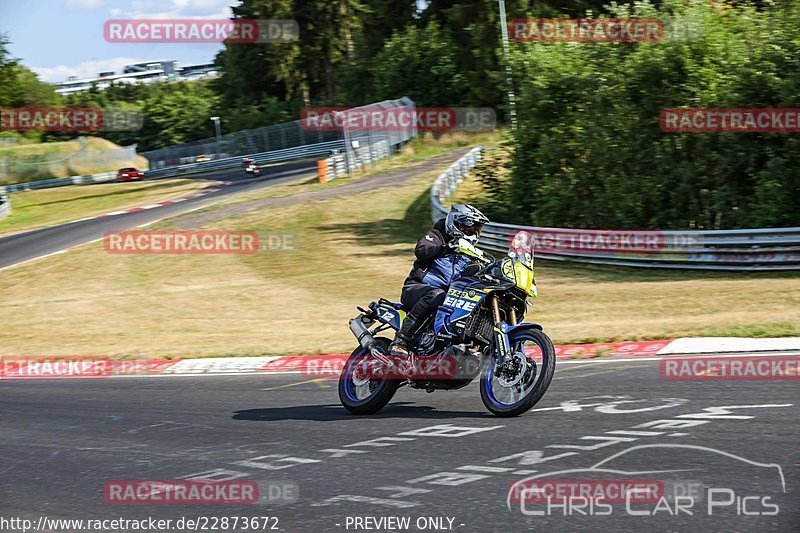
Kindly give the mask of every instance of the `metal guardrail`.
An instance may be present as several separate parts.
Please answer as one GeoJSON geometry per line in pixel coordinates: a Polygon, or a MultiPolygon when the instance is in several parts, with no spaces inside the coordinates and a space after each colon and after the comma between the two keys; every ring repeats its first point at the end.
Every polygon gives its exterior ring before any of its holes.
{"type": "Polygon", "coordinates": [[[9,215],[11,211],[11,206],[10,199],[5,195],[0,195],[0,219],[1,219],[9,215]]]}
{"type": "Polygon", "coordinates": [[[345,145],[343,140],[337,140],[260,153],[248,154],[242,156],[232,157],[203,162],[164,168],[156,170],[145,171],[145,178],[163,178],[238,168],[242,168],[242,158],[247,157],[253,158],[257,164],[264,164],[310,157],[316,157],[329,154],[335,150],[343,150],[345,145]]]}
{"type": "MultiPolygon", "coordinates": [[[[259,165],[308,157],[314,157],[330,154],[333,150],[344,150],[344,140],[337,140],[328,142],[263,153],[244,155],[253,158],[259,165]]],[[[232,157],[212,161],[190,164],[150,171],[144,171],[145,178],[158,179],[210,172],[228,169],[241,168],[242,157],[232,157]]],[[[10,193],[72,185],[78,185],[114,181],[116,177],[116,172],[105,172],[96,174],[36,181],[10,185],[0,187],[0,193],[10,193]]]]}
{"type": "MultiPolygon", "coordinates": [[[[779,271],[800,270],[800,227],[732,230],[650,231],[567,229],[490,223],[485,226],[480,239],[480,245],[489,250],[505,253],[514,234],[524,229],[534,236],[536,257],[550,260],[631,267],[731,271],[779,271]]],[[[447,214],[444,204],[449,196],[480,160],[481,147],[477,147],[457,161],[435,179],[430,194],[433,220],[437,220],[447,214]]]]}
{"type": "Polygon", "coordinates": [[[447,215],[448,210],[443,204],[449,196],[458,186],[469,173],[474,168],[479,164],[482,159],[484,149],[483,146],[476,146],[452,164],[441,174],[435,179],[430,191],[430,197],[432,212],[432,219],[435,221],[447,215]]]}
{"type": "MultiPolygon", "coordinates": [[[[337,140],[328,142],[257,154],[250,154],[243,157],[252,157],[259,165],[308,157],[316,157],[329,154],[334,151],[344,150],[344,140],[337,140]]],[[[195,163],[151,171],[144,171],[145,177],[149,179],[159,179],[231,169],[241,168],[242,157],[232,157],[205,162],[195,163]]],[[[64,186],[114,181],[116,177],[116,172],[105,172],[96,174],[36,181],[10,185],[0,187],[0,193],[10,193],[64,186]]]]}
{"type": "Polygon", "coordinates": [[[351,148],[350,164],[348,169],[348,156],[343,152],[338,152],[326,159],[326,179],[329,181],[339,176],[347,174],[351,171],[364,167],[381,159],[389,157],[390,153],[390,146],[387,141],[379,141],[367,146],[359,146],[359,148],[351,148]]]}
{"type": "Polygon", "coordinates": [[[0,186],[0,193],[13,193],[26,191],[73,185],[79,185],[115,181],[117,172],[108,172],[86,175],[75,176],[64,178],[57,178],[46,180],[41,180],[4,186],[0,186]]]}

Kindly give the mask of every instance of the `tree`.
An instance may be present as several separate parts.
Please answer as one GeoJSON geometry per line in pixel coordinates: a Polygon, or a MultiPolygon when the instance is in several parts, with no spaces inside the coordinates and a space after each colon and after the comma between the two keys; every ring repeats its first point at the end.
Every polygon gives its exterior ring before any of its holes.
{"type": "Polygon", "coordinates": [[[436,22],[432,22],[420,30],[413,26],[406,27],[403,31],[395,33],[375,59],[372,70],[375,94],[378,99],[388,99],[409,96],[420,106],[458,106],[469,88],[464,75],[458,68],[455,58],[457,53],[456,46],[442,30],[436,22]]]}
{"type": "Polygon", "coordinates": [[[17,61],[11,57],[7,46],[9,42],[4,34],[0,34],[0,106],[10,106],[15,97],[16,79],[19,66],[17,61]]]}
{"type": "Polygon", "coordinates": [[[300,29],[298,42],[249,44],[228,43],[215,60],[223,74],[216,86],[223,98],[223,105],[230,107],[244,103],[268,102],[267,109],[277,101],[295,102],[307,106],[316,103],[336,103],[337,95],[335,69],[351,61],[354,50],[354,32],[359,28],[363,7],[359,0],[243,0],[241,5],[233,8],[235,19],[295,19],[300,29]]]}
{"type": "Polygon", "coordinates": [[[151,86],[156,90],[142,101],[142,108],[146,110],[144,124],[139,136],[144,150],[183,143],[199,139],[211,137],[211,124],[209,118],[216,114],[217,99],[208,85],[201,82],[160,84],[151,86]]]}

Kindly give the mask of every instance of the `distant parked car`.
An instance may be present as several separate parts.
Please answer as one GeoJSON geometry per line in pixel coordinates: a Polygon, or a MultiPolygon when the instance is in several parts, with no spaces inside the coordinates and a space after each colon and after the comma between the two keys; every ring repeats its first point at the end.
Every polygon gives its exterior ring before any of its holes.
{"type": "Polygon", "coordinates": [[[139,181],[143,180],[144,175],[142,171],[132,167],[124,168],[118,170],[116,178],[116,182],[129,181],[139,181]]]}
{"type": "Polygon", "coordinates": [[[213,158],[209,155],[203,154],[200,155],[195,158],[195,162],[206,162],[211,160],[213,158]]]}

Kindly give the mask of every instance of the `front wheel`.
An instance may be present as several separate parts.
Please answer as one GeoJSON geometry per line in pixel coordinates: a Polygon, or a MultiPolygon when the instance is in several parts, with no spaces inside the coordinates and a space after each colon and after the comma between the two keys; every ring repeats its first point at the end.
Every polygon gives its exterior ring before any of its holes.
{"type": "Polygon", "coordinates": [[[531,409],[544,395],[553,377],[555,369],[555,351],[552,341],[543,331],[536,329],[524,329],[513,332],[509,338],[512,355],[509,360],[497,367],[497,362],[493,357],[487,364],[481,379],[480,390],[482,400],[487,409],[496,416],[505,417],[517,416],[531,409]]]}
{"type": "MultiPolygon", "coordinates": [[[[376,413],[381,409],[391,400],[399,386],[399,381],[385,378],[380,379],[367,370],[371,367],[369,360],[374,357],[360,346],[350,356],[345,365],[339,378],[338,389],[341,404],[351,413],[357,415],[367,415],[376,413]]],[[[388,349],[389,341],[383,338],[376,339],[384,350],[388,349]]]]}

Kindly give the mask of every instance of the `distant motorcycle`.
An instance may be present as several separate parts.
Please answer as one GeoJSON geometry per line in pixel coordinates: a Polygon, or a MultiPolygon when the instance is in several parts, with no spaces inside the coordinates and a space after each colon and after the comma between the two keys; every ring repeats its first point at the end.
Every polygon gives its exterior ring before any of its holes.
{"type": "Polygon", "coordinates": [[[483,403],[490,412],[501,417],[517,416],[532,408],[544,395],[553,377],[555,369],[555,350],[551,340],[537,323],[521,322],[527,311],[526,299],[536,294],[533,266],[533,238],[528,232],[518,232],[513,239],[507,256],[496,260],[462,238],[455,253],[467,255],[477,263],[477,272],[452,281],[442,306],[420,326],[413,338],[411,357],[399,358],[388,354],[389,338],[375,336],[381,331],[399,330],[406,313],[402,305],[381,298],[350,321],[350,329],[361,345],[350,355],[339,378],[339,398],[344,407],[353,414],[374,414],[389,402],[399,387],[406,385],[429,392],[462,388],[480,375],[480,393],[483,403]]]}
{"type": "Polygon", "coordinates": [[[260,176],[261,174],[261,169],[259,165],[254,163],[251,163],[245,167],[245,173],[252,176],[260,176]]]}

